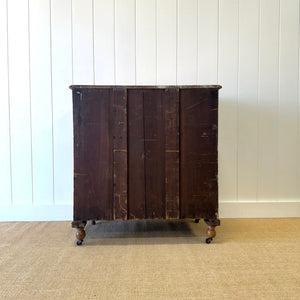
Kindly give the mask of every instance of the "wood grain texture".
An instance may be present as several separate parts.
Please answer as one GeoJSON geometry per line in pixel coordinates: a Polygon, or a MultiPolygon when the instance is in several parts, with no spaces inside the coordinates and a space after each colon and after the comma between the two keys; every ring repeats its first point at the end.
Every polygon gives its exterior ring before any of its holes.
{"type": "Polygon", "coordinates": [[[146,218],[165,218],[165,159],[164,143],[165,139],[164,124],[164,119],[162,101],[162,90],[158,89],[144,91],[143,96],[144,120],[144,140],[145,162],[145,186],[146,218]]]}
{"type": "Polygon", "coordinates": [[[74,220],[98,219],[104,219],[111,220],[113,209],[112,193],[113,189],[112,171],[112,141],[110,131],[111,126],[109,117],[111,114],[110,90],[106,89],[90,90],[75,90],[73,91],[74,119],[74,220]]]}
{"type": "Polygon", "coordinates": [[[165,199],[166,219],[179,218],[180,214],[179,213],[179,89],[175,88],[171,89],[165,89],[162,95],[163,97],[164,126],[165,142],[165,199]]]}
{"type": "Polygon", "coordinates": [[[217,161],[218,86],[212,87],[159,88],[149,87],[97,87],[72,86],[73,92],[74,116],[74,222],[81,222],[92,219],[114,220],[119,219],[156,219],[201,218],[214,219],[218,208],[217,161]]]}
{"type": "Polygon", "coordinates": [[[144,127],[143,104],[143,90],[128,90],[128,152],[129,150],[128,159],[128,186],[129,192],[128,205],[129,213],[128,217],[131,219],[139,218],[143,218],[146,216],[145,197],[145,164],[144,141],[144,127]]]}
{"type": "Polygon", "coordinates": [[[113,143],[112,147],[113,173],[113,199],[114,203],[113,208],[113,219],[127,219],[127,169],[128,171],[127,164],[127,89],[122,89],[114,89],[111,95],[112,107],[112,129],[113,143]]]}
{"type": "Polygon", "coordinates": [[[214,218],[218,208],[217,167],[217,129],[218,113],[217,90],[199,89],[192,91],[188,89],[182,89],[180,92],[180,184],[181,214],[181,218],[214,218]]]}

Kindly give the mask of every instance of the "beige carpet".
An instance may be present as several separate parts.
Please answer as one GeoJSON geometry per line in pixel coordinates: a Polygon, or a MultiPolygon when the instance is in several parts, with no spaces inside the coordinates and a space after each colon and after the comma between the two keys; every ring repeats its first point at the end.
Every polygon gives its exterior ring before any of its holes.
{"type": "Polygon", "coordinates": [[[75,230],[71,228],[70,222],[50,222],[0,223],[0,299],[269,299],[300,299],[300,219],[223,219],[221,227],[217,227],[217,236],[211,245],[204,244],[206,227],[202,220],[197,225],[190,220],[178,221],[151,221],[103,222],[87,226],[87,237],[84,244],[79,247],[75,245],[75,230]]]}

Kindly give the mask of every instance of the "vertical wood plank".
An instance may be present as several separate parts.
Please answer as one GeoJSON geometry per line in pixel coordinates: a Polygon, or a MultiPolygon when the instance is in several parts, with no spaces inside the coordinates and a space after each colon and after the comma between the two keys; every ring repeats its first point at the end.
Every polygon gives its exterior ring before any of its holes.
{"type": "Polygon", "coordinates": [[[217,176],[218,178],[217,139],[218,109],[218,90],[214,90],[202,88],[200,89],[181,89],[180,92],[180,214],[182,218],[215,218],[215,214],[218,210],[218,191],[217,176]]]}
{"type": "Polygon", "coordinates": [[[114,28],[114,21],[115,23],[114,14],[114,0],[94,0],[94,35],[95,75],[95,84],[103,85],[108,84],[115,84],[115,64],[114,57],[115,53],[114,28]]]}
{"type": "Polygon", "coordinates": [[[176,4],[176,0],[166,0],[162,1],[157,1],[157,84],[163,84],[176,85],[176,65],[177,47],[176,43],[177,39],[176,24],[177,17],[176,4]]]}
{"type": "Polygon", "coordinates": [[[259,0],[249,1],[243,0],[239,2],[239,56],[238,109],[238,124],[237,135],[238,151],[238,197],[239,201],[243,201],[256,200],[257,196],[257,171],[258,149],[258,79],[259,69],[258,71],[259,61],[258,53],[259,47],[259,0]]]}
{"type": "Polygon", "coordinates": [[[55,204],[73,204],[73,134],[72,101],[72,92],[67,88],[72,82],[72,39],[71,0],[51,0],[51,23],[52,79],[53,115],[53,140],[54,162],[54,196],[55,204]]]}
{"type": "Polygon", "coordinates": [[[261,0],[260,9],[260,28],[259,51],[259,130],[259,139],[258,168],[257,174],[258,188],[257,201],[275,201],[278,197],[277,190],[278,186],[277,182],[278,168],[278,153],[277,149],[278,145],[278,110],[279,92],[278,88],[279,76],[278,72],[279,66],[279,0],[261,0]]]}
{"type": "Polygon", "coordinates": [[[32,166],[31,143],[31,122],[30,99],[29,53],[28,2],[20,0],[13,0],[8,2],[8,28],[9,74],[10,109],[11,131],[11,157],[12,179],[12,200],[13,204],[27,204],[32,203],[32,166]]]}
{"type": "Polygon", "coordinates": [[[0,109],[0,138],[1,142],[0,153],[0,180],[1,184],[0,191],[0,205],[7,204],[11,204],[11,186],[10,143],[10,129],[9,106],[8,79],[8,72],[7,31],[7,1],[0,1],[0,38],[1,42],[0,53],[0,88],[1,92],[0,109]]]}
{"type": "Polygon", "coordinates": [[[93,31],[93,0],[73,0],[72,3],[72,26],[73,48],[73,84],[94,84],[94,66],[93,31]]]}
{"type": "Polygon", "coordinates": [[[156,0],[138,0],[136,3],[136,83],[145,85],[149,84],[151,85],[155,85],[157,81],[156,76],[156,67],[157,63],[156,58],[156,0]]]}
{"type": "Polygon", "coordinates": [[[145,155],[144,151],[145,147],[144,140],[144,121],[143,98],[143,91],[130,89],[128,92],[128,132],[128,166],[129,170],[128,179],[128,202],[129,200],[128,206],[129,212],[127,217],[131,219],[142,218],[146,217],[145,204],[145,155]]]}
{"type": "Polygon", "coordinates": [[[110,117],[112,112],[111,94],[109,89],[81,89],[73,91],[74,97],[74,158],[74,220],[100,219],[111,220],[113,217],[113,184],[112,161],[112,146],[111,123],[110,117]]]}
{"type": "Polygon", "coordinates": [[[30,38],[30,73],[31,83],[30,87],[31,93],[32,140],[33,192],[33,200],[34,204],[49,204],[53,203],[53,150],[52,127],[52,102],[51,79],[51,52],[50,42],[51,38],[50,33],[50,4],[48,0],[35,1],[29,0],[29,14],[30,18],[29,22],[30,38]]]}
{"type": "Polygon", "coordinates": [[[220,92],[219,137],[219,148],[222,149],[219,156],[219,183],[220,201],[237,201],[237,102],[238,80],[238,0],[220,0],[219,4],[219,54],[218,81],[223,87],[220,92]]]}
{"type": "Polygon", "coordinates": [[[136,38],[135,17],[136,19],[135,10],[135,0],[115,0],[115,53],[116,75],[116,84],[132,85],[136,83],[136,57],[135,46],[136,38]]]}
{"type": "Polygon", "coordinates": [[[162,90],[158,89],[143,90],[144,128],[145,162],[145,172],[146,214],[146,218],[165,218],[165,138],[162,99],[162,90]]]}
{"type": "Polygon", "coordinates": [[[299,0],[280,1],[280,15],[279,66],[279,108],[278,131],[278,198],[282,201],[299,199],[299,183],[297,180],[297,167],[296,162],[299,155],[297,151],[297,140],[298,136],[297,129],[298,122],[297,117],[298,117],[296,108],[298,101],[298,89],[299,59],[298,55],[299,39],[299,0]]]}
{"type": "Polygon", "coordinates": [[[198,0],[198,64],[197,68],[198,72],[197,80],[197,84],[217,84],[218,42],[218,0],[207,1],[205,0],[198,0]]]}
{"type": "Polygon", "coordinates": [[[163,97],[163,102],[165,143],[165,196],[166,218],[179,218],[179,149],[179,90],[174,88],[175,89],[165,89],[162,95],[163,97]]]}
{"type": "Polygon", "coordinates": [[[128,185],[127,178],[127,110],[127,89],[113,89],[112,96],[112,125],[113,147],[113,171],[114,207],[113,211],[114,213],[114,219],[127,219],[127,206],[128,202],[127,183],[128,185]]]}
{"type": "Polygon", "coordinates": [[[198,62],[197,37],[197,0],[183,1],[185,0],[178,0],[178,9],[177,13],[178,15],[177,24],[178,28],[177,37],[178,38],[177,45],[177,84],[197,84],[197,66],[198,62]]]}

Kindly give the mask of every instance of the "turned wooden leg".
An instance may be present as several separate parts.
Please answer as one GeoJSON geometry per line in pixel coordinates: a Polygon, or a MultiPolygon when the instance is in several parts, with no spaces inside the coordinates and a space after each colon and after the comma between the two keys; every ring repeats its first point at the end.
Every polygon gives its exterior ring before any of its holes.
{"type": "Polygon", "coordinates": [[[77,229],[76,230],[77,245],[81,245],[86,235],[84,228],[87,222],[88,221],[73,221],[72,223],[72,227],[77,229]]]}
{"type": "Polygon", "coordinates": [[[215,227],[220,225],[220,220],[218,219],[204,219],[205,222],[208,226],[207,230],[207,234],[208,238],[207,237],[206,242],[207,244],[211,243],[211,242],[216,235],[215,227]]]}
{"type": "Polygon", "coordinates": [[[86,235],[84,228],[80,227],[81,228],[77,228],[76,235],[77,241],[77,245],[81,245],[86,235]]]}

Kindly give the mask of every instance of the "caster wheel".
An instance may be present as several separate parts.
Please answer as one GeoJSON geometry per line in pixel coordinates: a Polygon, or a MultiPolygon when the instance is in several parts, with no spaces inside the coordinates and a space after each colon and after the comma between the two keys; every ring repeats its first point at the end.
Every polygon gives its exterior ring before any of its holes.
{"type": "Polygon", "coordinates": [[[83,241],[84,240],[78,240],[77,243],[78,246],[82,245],[83,241]]]}
{"type": "Polygon", "coordinates": [[[94,220],[92,220],[91,224],[94,225],[96,225],[96,221],[94,220]]]}
{"type": "Polygon", "coordinates": [[[195,219],[194,223],[195,221],[195,223],[199,223],[200,219],[195,219]]]}
{"type": "Polygon", "coordinates": [[[212,238],[207,238],[206,241],[207,244],[210,244],[212,240],[212,238]]]}

